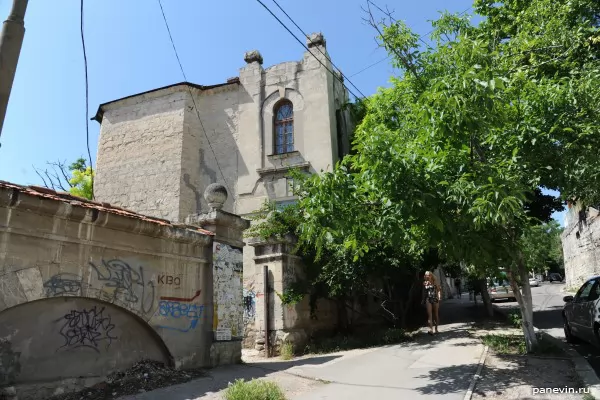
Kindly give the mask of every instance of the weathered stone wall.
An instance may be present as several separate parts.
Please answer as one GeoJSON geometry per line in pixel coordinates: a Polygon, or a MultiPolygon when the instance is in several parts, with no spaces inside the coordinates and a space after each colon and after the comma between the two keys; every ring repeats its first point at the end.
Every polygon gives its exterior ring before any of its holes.
{"type": "Polygon", "coordinates": [[[179,222],[181,214],[189,214],[188,209],[181,209],[182,156],[184,136],[184,112],[189,96],[185,86],[176,86],[162,91],[132,97],[104,106],[96,164],[95,193],[96,199],[140,213],[179,222]]]}
{"type": "Polygon", "coordinates": [[[242,291],[243,262],[242,264],[243,231],[249,227],[249,221],[222,210],[223,206],[227,203],[228,195],[226,188],[220,184],[212,184],[205,190],[205,200],[212,211],[205,213],[191,215],[185,220],[190,224],[198,226],[208,230],[214,234],[213,251],[213,290],[214,308],[212,326],[215,341],[211,348],[212,365],[227,364],[240,361],[242,342],[244,332],[243,315],[244,311],[242,291]]]}
{"type": "MultiPolygon", "coordinates": [[[[242,355],[230,346],[228,351],[232,356],[216,355],[213,349],[213,233],[194,227],[179,225],[42,189],[0,183],[0,327],[0,367],[5,384],[16,384],[25,394],[26,383],[44,381],[43,388],[52,389],[52,381],[70,382],[71,388],[86,384],[112,370],[126,367],[141,359],[149,358],[169,363],[181,368],[203,366],[208,367],[220,362],[235,362],[242,355]]],[[[44,399],[52,393],[37,393],[44,399]]],[[[241,287],[239,302],[241,314],[241,287]]]]}
{"type": "Polygon", "coordinates": [[[238,84],[230,84],[207,90],[190,89],[194,97],[194,101],[189,97],[186,105],[184,119],[184,139],[183,148],[181,186],[182,215],[185,219],[188,215],[207,211],[208,207],[202,195],[207,186],[213,183],[223,184],[227,189],[229,196],[222,209],[229,212],[236,212],[234,203],[236,196],[237,178],[238,174],[247,174],[245,166],[239,163],[236,140],[238,132],[238,84]],[[196,106],[200,115],[199,119],[196,106]]]}
{"type": "Polygon", "coordinates": [[[243,317],[243,309],[241,305],[241,300],[243,295],[242,284],[243,267],[242,256],[242,249],[223,243],[215,242],[213,252],[214,306],[213,329],[216,333],[217,337],[223,337],[224,341],[234,339],[241,340],[244,334],[243,317]]]}
{"type": "MultiPolygon", "coordinates": [[[[247,174],[238,174],[238,198],[235,211],[242,216],[256,211],[265,200],[287,201],[295,199],[289,188],[290,183],[286,178],[289,168],[297,168],[311,173],[331,170],[338,158],[336,106],[341,106],[347,98],[347,91],[319,62],[314,56],[331,69],[330,63],[322,53],[313,47],[312,53],[305,52],[302,60],[298,62],[286,62],[263,69],[259,62],[253,60],[240,70],[239,121],[239,135],[237,140],[240,153],[240,164],[247,168],[247,174]],[[281,155],[274,155],[274,110],[282,99],[290,100],[293,106],[294,152],[281,155]]],[[[348,130],[343,134],[347,149],[348,130]]],[[[326,47],[321,45],[319,49],[327,55],[326,47]]],[[[249,254],[246,259],[253,257],[249,254]]]]}
{"type": "Polygon", "coordinates": [[[600,216],[598,210],[591,208],[586,212],[580,213],[578,209],[571,211],[571,217],[566,220],[571,222],[566,227],[561,237],[562,241],[565,271],[565,282],[567,287],[576,289],[588,278],[595,275],[600,275],[600,216]]]}
{"type": "Polygon", "coordinates": [[[312,334],[332,330],[337,322],[337,311],[333,303],[321,298],[312,314],[308,296],[298,303],[291,305],[284,305],[279,296],[297,280],[303,277],[303,267],[300,258],[292,254],[293,242],[287,241],[266,241],[252,242],[256,255],[254,259],[255,267],[253,276],[246,274],[246,265],[244,273],[244,319],[246,335],[243,343],[245,347],[264,350],[265,336],[265,296],[268,296],[268,327],[272,354],[277,354],[280,345],[284,342],[291,342],[296,348],[301,348],[312,334]],[[268,273],[268,288],[264,288],[264,269],[266,265],[268,273]]]}
{"type": "MultiPolygon", "coordinates": [[[[341,154],[349,152],[349,137],[352,127],[348,111],[340,110],[348,98],[348,91],[319,61],[331,69],[323,36],[315,35],[309,40],[312,51],[304,53],[300,61],[285,62],[263,69],[261,55],[256,51],[248,53],[245,58],[247,65],[239,70],[239,79],[229,79],[226,84],[210,87],[182,84],[160,89],[103,104],[96,119],[102,124],[97,165],[96,199],[120,205],[136,211],[174,221],[183,221],[188,215],[204,212],[208,207],[201,194],[209,184],[217,182],[225,185],[230,193],[223,210],[246,216],[252,214],[267,200],[283,203],[295,201],[288,171],[293,168],[309,173],[331,170],[341,154]],[[291,101],[294,109],[294,152],[274,156],[274,109],[283,98],[291,101]]],[[[244,285],[250,299],[256,275],[263,270],[255,270],[254,249],[246,245],[243,249],[244,285]]],[[[252,320],[252,308],[247,304],[246,321],[252,320]]]]}

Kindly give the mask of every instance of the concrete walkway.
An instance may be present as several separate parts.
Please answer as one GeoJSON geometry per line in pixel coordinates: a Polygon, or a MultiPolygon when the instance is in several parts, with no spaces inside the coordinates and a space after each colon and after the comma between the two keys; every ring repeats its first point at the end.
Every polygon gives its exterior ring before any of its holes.
{"type": "Polygon", "coordinates": [[[359,350],[305,358],[286,362],[278,360],[248,363],[243,365],[218,368],[210,372],[213,377],[199,379],[191,382],[142,394],[121,398],[131,400],[150,400],[159,399],[182,400],[219,399],[223,389],[237,378],[263,378],[275,381],[285,390],[289,399],[308,400],[327,399],[363,400],[367,399],[388,400],[401,398],[416,399],[431,399],[438,398],[462,400],[470,386],[483,350],[483,345],[469,334],[468,328],[473,317],[473,305],[466,300],[446,300],[440,309],[440,317],[445,324],[440,327],[440,333],[432,337],[422,330],[413,342],[364,350],[359,350]]]}
{"type": "MultiPolygon", "coordinates": [[[[389,400],[402,398],[415,399],[429,399],[438,398],[462,400],[470,386],[483,350],[483,345],[476,339],[470,336],[468,330],[470,324],[465,322],[454,322],[440,327],[440,333],[432,337],[426,334],[424,329],[417,337],[415,341],[410,343],[383,347],[361,355],[318,366],[303,366],[295,367],[291,370],[302,375],[329,381],[331,383],[297,398],[301,400],[333,399],[362,400],[366,399],[389,400]]],[[[453,321],[468,319],[470,305],[467,301],[447,300],[440,310],[440,318],[453,321]]]]}

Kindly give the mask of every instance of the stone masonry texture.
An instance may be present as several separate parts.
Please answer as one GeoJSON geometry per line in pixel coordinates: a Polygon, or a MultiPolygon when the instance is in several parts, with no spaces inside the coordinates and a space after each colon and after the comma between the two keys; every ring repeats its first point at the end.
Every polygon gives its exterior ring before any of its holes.
{"type": "MultiPolygon", "coordinates": [[[[213,277],[212,273],[213,233],[196,227],[172,224],[167,221],[149,217],[42,188],[20,186],[0,182],[0,286],[0,385],[14,385],[20,400],[26,400],[27,387],[43,381],[45,391],[37,392],[37,398],[48,398],[68,380],[71,390],[91,383],[113,371],[126,368],[143,359],[157,360],[179,368],[212,366],[215,361],[213,342],[213,277]]],[[[237,359],[231,347],[226,355],[220,356],[221,363],[237,359]]]]}
{"type": "MultiPolygon", "coordinates": [[[[348,111],[343,107],[348,101],[348,93],[339,80],[320,64],[330,67],[324,40],[310,44],[318,47],[325,55],[313,48],[311,53],[305,52],[299,61],[284,62],[263,69],[261,53],[257,51],[246,57],[237,79],[229,79],[226,84],[206,88],[184,83],[114,101],[101,106],[101,126],[97,165],[96,196],[98,200],[121,206],[139,212],[173,221],[183,222],[189,215],[206,212],[208,207],[202,196],[204,189],[212,183],[222,184],[230,194],[222,210],[244,216],[253,214],[267,200],[284,203],[296,200],[290,189],[289,170],[295,168],[307,173],[330,171],[341,156],[349,151],[349,133],[352,127],[348,111]],[[274,112],[283,99],[293,104],[294,151],[283,155],[275,155],[274,112]]],[[[243,290],[247,299],[261,294],[255,289],[261,284],[262,265],[256,264],[253,246],[243,246],[243,290]]],[[[261,313],[248,302],[245,312],[245,330],[255,331],[259,328],[261,313]]],[[[304,304],[299,310],[286,310],[290,326],[304,324],[303,320],[311,318],[304,304]]],[[[276,308],[278,315],[284,312],[279,304],[276,308]]],[[[282,267],[272,263],[275,269],[282,267]]]]}
{"type": "Polygon", "coordinates": [[[598,210],[590,208],[585,212],[581,212],[576,207],[568,211],[566,221],[568,222],[562,235],[562,239],[565,273],[565,282],[567,287],[573,289],[577,290],[585,280],[591,276],[600,275],[600,216],[598,210]]]}

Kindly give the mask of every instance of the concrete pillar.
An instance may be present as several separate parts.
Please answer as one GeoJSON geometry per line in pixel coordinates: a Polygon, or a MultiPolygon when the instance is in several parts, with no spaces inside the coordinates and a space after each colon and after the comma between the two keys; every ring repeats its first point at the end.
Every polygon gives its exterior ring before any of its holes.
{"type": "Polygon", "coordinates": [[[186,219],[186,224],[200,227],[214,233],[213,248],[213,302],[214,306],[213,323],[213,331],[214,337],[211,349],[211,362],[213,366],[238,363],[241,361],[241,352],[244,329],[243,319],[244,311],[242,281],[243,283],[243,232],[250,226],[250,222],[237,215],[223,211],[222,208],[228,196],[226,188],[220,184],[213,183],[206,188],[204,196],[211,210],[206,213],[189,215],[186,219]]]}
{"type": "Polygon", "coordinates": [[[335,327],[338,319],[335,303],[325,299],[320,299],[316,309],[312,311],[309,296],[305,296],[300,302],[293,304],[283,304],[280,296],[296,282],[305,278],[304,266],[301,258],[294,253],[296,242],[292,236],[280,239],[260,240],[252,240],[247,243],[254,248],[255,255],[254,259],[255,267],[254,289],[256,294],[255,313],[256,317],[254,325],[255,331],[255,349],[263,351],[266,336],[265,327],[268,326],[269,346],[273,356],[278,354],[282,343],[291,343],[298,351],[304,346],[309,336],[316,332],[329,332],[335,327]],[[268,272],[268,288],[264,287],[262,276],[265,265],[268,272]],[[268,324],[265,324],[264,316],[265,300],[268,296],[268,324]]]}
{"type": "Polygon", "coordinates": [[[24,23],[24,18],[26,10],[28,4],[28,0],[13,0],[13,5],[7,20],[3,24],[2,32],[0,36],[0,136],[1,134],[9,99],[14,79],[25,32],[24,23]]]}

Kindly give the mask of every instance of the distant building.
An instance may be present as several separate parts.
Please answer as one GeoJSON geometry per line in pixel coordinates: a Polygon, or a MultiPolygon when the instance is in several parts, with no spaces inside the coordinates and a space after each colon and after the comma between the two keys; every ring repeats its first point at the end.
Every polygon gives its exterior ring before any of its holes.
{"type": "Polygon", "coordinates": [[[598,208],[590,207],[585,209],[580,206],[569,203],[567,212],[565,216],[565,227],[561,239],[562,239],[565,273],[565,282],[567,287],[572,288],[578,288],[590,276],[600,275],[600,214],[598,208]]]}

